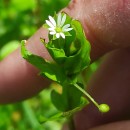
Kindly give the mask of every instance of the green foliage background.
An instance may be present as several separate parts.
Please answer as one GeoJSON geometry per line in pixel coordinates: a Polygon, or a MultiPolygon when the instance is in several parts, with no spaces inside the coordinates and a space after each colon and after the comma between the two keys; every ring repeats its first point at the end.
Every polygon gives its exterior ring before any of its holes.
{"type": "Polygon", "coordinates": [[[35,33],[38,28],[42,26],[45,21],[46,18],[47,20],[48,15],[53,15],[55,10],[57,13],[58,11],[66,6],[69,2],[69,0],[0,0],[0,53],[0,60],[6,51],[7,54],[9,52],[7,51],[14,50],[11,48],[16,48],[19,42],[24,39],[28,39],[31,35],[35,33]],[[10,45],[9,47],[5,47],[4,50],[1,50],[3,46],[7,45],[5,44],[9,44],[10,45]]]}
{"type": "MultiPolygon", "coordinates": [[[[68,4],[70,0],[0,0],[0,60],[2,60],[9,54],[19,46],[21,40],[26,39],[27,39],[36,32],[38,28],[42,26],[45,20],[46,18],[47,20],[48,15],[53,15],[55,10],[57,12],[68,4]]],[[[48,122],[43,125],[40,125],[38,121],[39,116],[42,115],[46,117],[48,117],[56,113],[56,110],[52,104],[50,100],[50,92],[51,88],[42,92],[37,96],[31,99],[19,103],[8,105],[0,105],[0,130],[60,130],[62,126],[63,122],[64,121],[56,122],[48,122]]],[[[99,63],[100,62],[96,62],[91,65],[88,69],[84,71],[83,75],[86,82],[88,81],[90,76],[96,69],[99,63]]],[[[56,85],[52,85],[51,89],[54,86],[58,88],[60,87],[56,85]]]]}

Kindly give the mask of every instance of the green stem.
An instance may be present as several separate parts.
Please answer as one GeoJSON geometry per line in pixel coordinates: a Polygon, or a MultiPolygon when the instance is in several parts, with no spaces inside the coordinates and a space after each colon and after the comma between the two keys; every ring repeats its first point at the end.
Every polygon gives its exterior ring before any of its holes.
{"type": "Polygon", "coordinates": [[[77,84],[74,84],[75,87],[79,90],[85,95],[88,97],[91,102],[93,102],[94,105],[99,108],[99,105],[88,93],[77,84]]]}

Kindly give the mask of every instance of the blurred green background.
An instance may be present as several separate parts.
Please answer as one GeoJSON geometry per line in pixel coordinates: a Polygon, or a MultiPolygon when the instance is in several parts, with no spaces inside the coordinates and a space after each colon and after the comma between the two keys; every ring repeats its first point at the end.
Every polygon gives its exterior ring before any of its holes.
{"type": "MultiPolygon", "coordinates": [[[[27,39],[36,32],[39,27],[41,27],[45,20],[46,19],[48,19],[48,15],[53,15],[55,11],[57,12],[68,4],[70,0],[0,0],[0,61],[2,60],[20,45],[20,41],[24,39],[27,39]]],[[[23,102],[7,105],[0,105],[0,130],[60,130],[64,121],[65,120],[58,121],[48,122],[44,124],[43,125],[39,124],[38,119],[40,115],[47,117],[51,116],[57,112],[50,100],[50,92],[53,87],[54,86],[56,87],[56,85],[51,85],[53,86],[43,91],[35,97],[32,98],[23,102]]],[[[90,76],[96,69],[99,63],[100,62],[95,62],[86,70],[83,73],[84,79],[86,83],[89,80],[90,76]]]]}
{"type": "Polygon", "coordinates": [[[53,15],[55,11],[57,12],[61,9],[65,7],[69,2],[69,0],[0,0],[0,59],[1,59],[7,54],[18,46],[19,42],[24,39],[28,39],[31,35],[35,33],[38,28],[42,26],[42,25],[45,21],[45,19],[48,19],[48,15],[53,15]]]}

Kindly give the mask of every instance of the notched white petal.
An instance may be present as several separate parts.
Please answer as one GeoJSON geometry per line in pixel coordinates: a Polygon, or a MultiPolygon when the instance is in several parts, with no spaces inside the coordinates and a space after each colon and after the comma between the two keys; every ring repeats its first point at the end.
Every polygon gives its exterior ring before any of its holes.
{"type": "Polygon", "coordinates": [[[62,18],[60,26],[61,28],[63,26],[66,20],[66,14],[64,14],[64,16],[62,18]]]}
{"type": "Polygon", "coordinates": [[[61,13],[58,14],[57,22],[57,26],[60,26],[61,22],[61,13]]]}
{"type": "Polygon", "coordinates": [[[46,20],[46,24],[50,26],[52,28],[54,28],[54,26],[50,21],[46,20]]]}
{"type": "Polygon", "coordinates": [[[49,19],[51,23],[55,26],[56,26],[56,23],[53,17],[51,16],[49,16],[49,19]]]}
{"type": "Polygon", "coordinates": [[[55,28],[47,28],[51,31],[55,31],[55,28]]]}
{"type": "Polygon", "coordinates": [[[55,31],[51,31],[50,34],[53,35],[57,33],[55,31]]]}
{"type": "Polygon", "coordinates": [[[70,24],[67,24],[63,26],[62,30],[66,29],[71,26],[70,25],[70,24]]]}
{"type": "Polygon", "coordinates": [[[72,30],[74,28],[68,28],[63,30],[65,31],[63,32],[67,32],[72,30]]]}
{"type": "Polygon", "coordinates": [[[58,33],[56,33],[56,37],[59,38],[60,36],[60,34],[58,33]]]}
{"type": "Polygon", "coordinates": [[[64,40],[65,38],[65,37],[64,33],[60,33],[61,36],[64,40]]]}

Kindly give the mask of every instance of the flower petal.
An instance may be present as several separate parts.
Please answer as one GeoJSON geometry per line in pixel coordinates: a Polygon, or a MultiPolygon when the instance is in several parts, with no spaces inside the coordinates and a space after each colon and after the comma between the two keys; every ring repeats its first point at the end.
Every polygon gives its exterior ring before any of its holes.
{"type": "Polygon", "coordinates": [[[65,31],[63,32],[67,32],[72,30],[74,28],[68,28],[63,30],[65,31]]]}
{"type": "Polygon", "coordinates": [[[66,14],[64,14],[64,16],[62,18],[60,26],[61,28],[63,26],[66,20],[66,14]]]}
{"type": "Polygon", "coordinates": [[[57,33],[55,31],[51,31],[50,34],[51,35],[53,35],[57,33]]]}
{"type": "Polygon", "coordinates": [[[55,26],[56,26],[56,23],[53,17],[49,16],[49,19],[51,23],[55,26]]]}
{"type": "Polygon", "coordinates": [[[54,26],[50,21],[46,20],[46,24],[50,26],[52,28],[54,28],[54,26]]]}
{"type": "Polygon", "coordinates": [[[70,28],[70,24],[67,24],[63,26],[62,28],[63,32],[65,28],[66,30],[69,26],[70,28]]]}
{"type": "Polygon", "coordinates": [[[60,26],[61,22],[61,13],[58,14],[57,22],[57,26],[60,26]]]}
{"type": "Polygon", "coordinates": [[[47,28],[51,31],[55,31],[55,28],[47,28]]]}
{"type": "Polygon", "coordinates": [[[64,33],[60,33],[61,36],[64,40],[65,38],[65,37],[64,33]]]}
{"type": "Polygon", "coordinates": [[[60,37],[60,33],[56,33],[56,37],[59,38],[60,37]]]}

